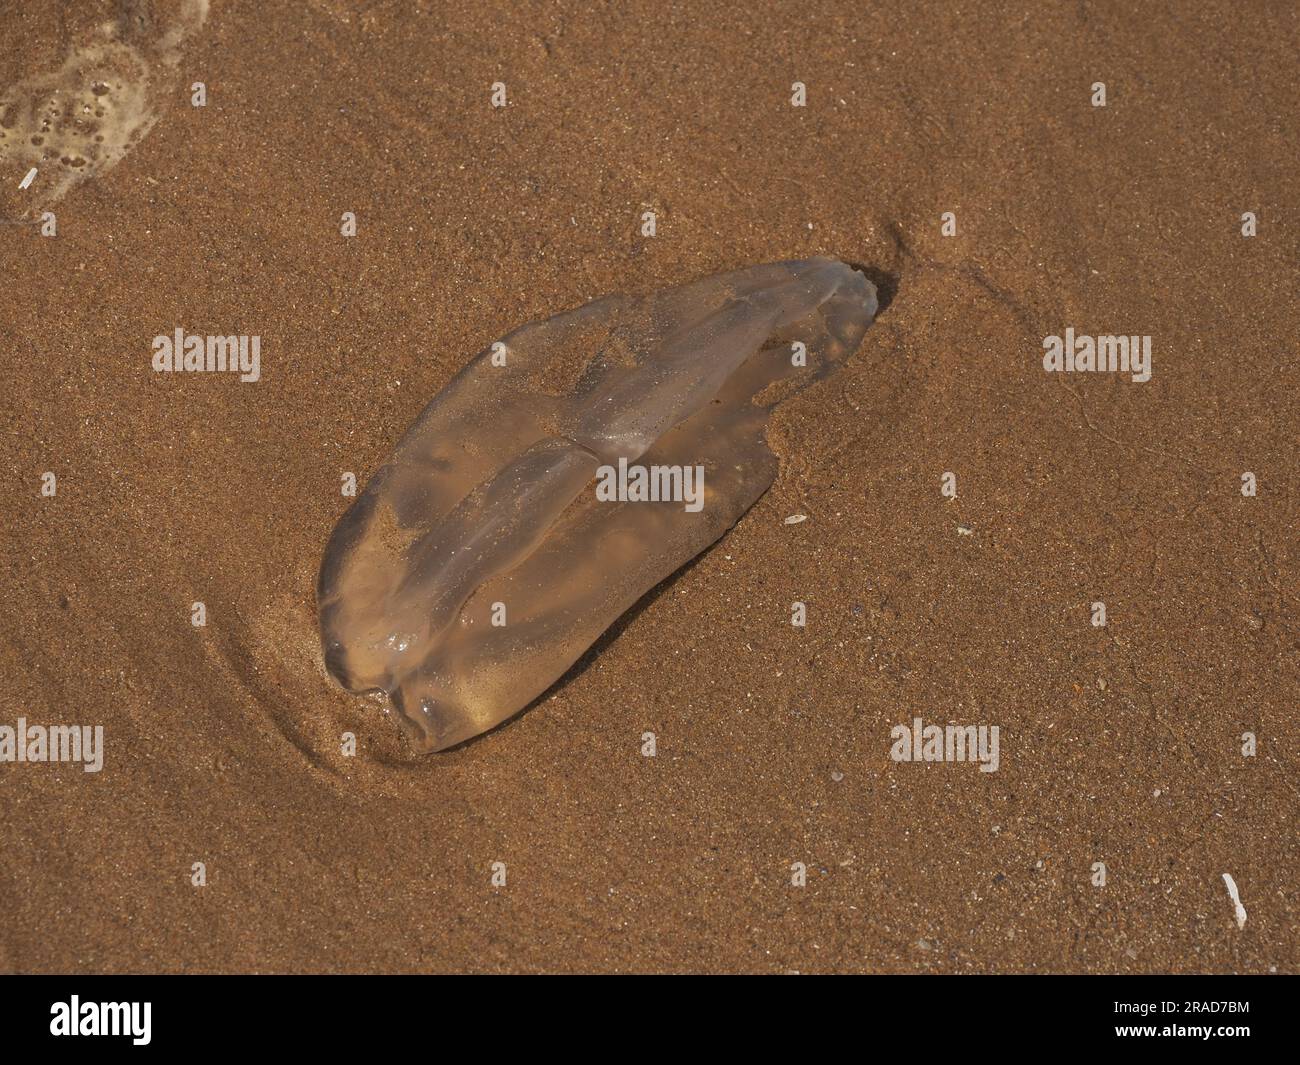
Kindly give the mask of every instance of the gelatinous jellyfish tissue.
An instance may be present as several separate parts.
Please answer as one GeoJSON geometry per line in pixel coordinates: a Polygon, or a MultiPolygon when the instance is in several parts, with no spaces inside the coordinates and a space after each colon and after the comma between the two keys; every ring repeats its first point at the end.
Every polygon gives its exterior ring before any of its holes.
{"type": "Polygon", "coordinates": [[[428,404],[331,533],[317,583],[325,665],[346,690],[384,692],[418,750],[439,751],[480,734],[521,710],[565,673],[602,632],[646,592],[717,540],[773,483],[778,464],[764,437],[774,407],[836,368],[856,349],[877,308],[876,290],[863,273],[829,258],[756,266],[639,296],[615,295],[517,329],[483,351],[428,404]]]}

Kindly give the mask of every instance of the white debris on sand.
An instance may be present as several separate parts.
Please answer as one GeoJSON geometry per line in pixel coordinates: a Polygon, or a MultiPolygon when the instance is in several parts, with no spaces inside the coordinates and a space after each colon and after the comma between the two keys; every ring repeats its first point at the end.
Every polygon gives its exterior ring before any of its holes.
{"type": "Polygon", "coordinates": [[[1234,906],[1238,929],[1243,929],[1247,919],[1247,912],[1240,900],[1237,886],[1232,876],[1226,872],[1221,875],[1234,906]]]}
{"type": "Polygon", "coordinates": [[[784,524],[788,525],[792,525],[800,523],[806,520],[807,514],[792,514],[784,519],[784,524]]]}
{"type": "Polygon", "coordinates": [[[31,184],[37,175],[38,171],[37,167],[32,167],[27,173],[20,183],[19,188],[21,190],[27,189],[31,184]]]}

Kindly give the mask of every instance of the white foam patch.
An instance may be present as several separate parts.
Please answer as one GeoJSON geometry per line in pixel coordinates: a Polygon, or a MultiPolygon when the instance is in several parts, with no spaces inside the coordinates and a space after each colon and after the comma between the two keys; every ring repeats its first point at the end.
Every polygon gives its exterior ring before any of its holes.
{"type": "Polygon", "coordinates": [[[113,167],[145,136],[158,119],[159,82],[179,60],[181,41],[202,25],[208,10],[207,0],[189,0],[178,19],[147,51],[123,40],[116,26],[105,25],[102,39],[73,50],[57,70],[28,78],[8,88],[0,97],[0,173],[29,174],[22,187],[31,199],[22,214],[57,201],[76,185],[113,167]]]}

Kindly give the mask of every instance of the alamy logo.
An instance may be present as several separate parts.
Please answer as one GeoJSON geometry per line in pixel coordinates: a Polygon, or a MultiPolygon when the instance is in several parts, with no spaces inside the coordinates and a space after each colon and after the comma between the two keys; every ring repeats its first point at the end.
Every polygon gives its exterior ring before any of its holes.
{"type": "Polygon", "coordinates": [[[704,491],[704,469],[703,465],[689,466],[629,466],[626,458],[620,456],[617,468],[609,465],[601,465],[597,471],[596,497],[598,501],[653,502],[668,501],[683,502],[685,511],[694,513],[702,510],[704,491]]]}
{"type": "Polygon", "coordinates": [[[160,335],[154,337],[152,343],[153,354],[152,365],[156,372],[239,372],[241,382],[250,383],[260,380],[260,336],[235,335],[219,336],[188,335],[178,326],[172,336],[160,335]]]}
{"type": "Polygon", "coordinates": [[[101,1002],[82,1002],[74,994],[69,1002],[54,1002],[51,1007],[50,1033],[54,1036],[131,1036],[134,1045],[149,1045],[151,1038],[151,1003],[101,1002]]]}
{"type": "Polygon", "coordinates": [[[1150,380],[1152,360],[1152,336],[1076,335],[1072,327],[1067,327],[1064,337],[1052,335],[1043,339],[1044,352],[1043,365],[1046,372],[1118,372],[1131,373],[1131,380],[1137,384],[1150,380]]]}
{"type": "Polygon", "coordinates": [[[998,771],[1000,761],[999,726],[949,724],[943,727],[937,724],[924,725],[920,717],[913,719],[912,725],[900,724],[893,727],[890,734],[894,742],[890,752],[891,759],[897,762],[927,761],[964,762],[980,762],[980,772],[989,773],[998,771]]]}
{"type": "Polygon", "coordinates": [[[25,717],[18,717],[16,726],[0,725],[0,762],[82,762],[85,772],[100,772],[104,763],[103,726],[51,725],[28,725],[25,717]]]}

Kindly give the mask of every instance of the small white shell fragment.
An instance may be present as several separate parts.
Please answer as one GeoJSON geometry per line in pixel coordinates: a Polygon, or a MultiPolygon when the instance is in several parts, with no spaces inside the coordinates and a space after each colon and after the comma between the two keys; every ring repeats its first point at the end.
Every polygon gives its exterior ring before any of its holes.
{"type": "Polygon", "coordinates": [[[1222,877],[1234,906],[1238,929],[1243,929],[1247,919],[1247,912],[1240,900],[1237,886],[1232,876],[1225,872],[1222,877]]]}
{"type": "Polygon", "coordinates": [[[788,516],[784,520],[784,524],[789,525],[799,524],[807,519],[807,515],[800,513],[788,516]]]}
{"type": "Polygon", "coordinates": [[[19,189],[24,190],[29,187],[37,175],[38,171],[37,167],[32,167],[26,174],[20,183],[19,189]]]}

